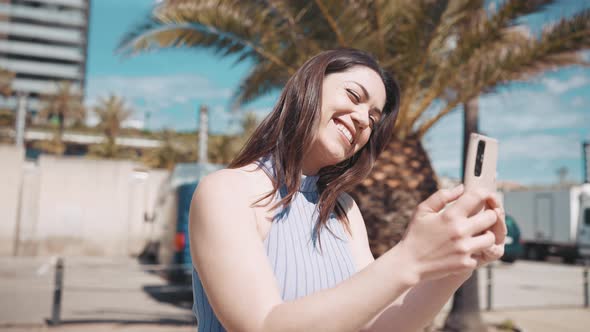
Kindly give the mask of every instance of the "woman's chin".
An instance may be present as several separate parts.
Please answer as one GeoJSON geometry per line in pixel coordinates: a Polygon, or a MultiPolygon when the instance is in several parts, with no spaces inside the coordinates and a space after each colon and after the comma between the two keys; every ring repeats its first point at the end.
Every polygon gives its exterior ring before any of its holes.
{"type": "Polygon", "coordinates": [[[335,165],[347,159],[348,159],[348,152],[343,149],[334,149],[325,155],[328,163],[331,165],[335,165]]]}
{"type": "Polygon", "coordinates": [[[330,166],[335,165],[349,158],[351,154],[351,151],[339,140],[332,140],[327,145],[325,140],[324,144],[320,144],[321,148],[316,150],[315,158],[321,158],[321,164],[326,166],[330,166]]]}

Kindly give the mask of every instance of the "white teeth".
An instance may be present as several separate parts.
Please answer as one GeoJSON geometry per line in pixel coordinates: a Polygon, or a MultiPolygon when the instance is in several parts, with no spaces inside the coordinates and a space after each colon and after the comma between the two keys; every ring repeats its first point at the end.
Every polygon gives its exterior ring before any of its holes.
{"type": "Polygon", "coordinates": [[[341,124],[337,124],[337,128],[344,134],[351,144],[352,144],[353,139],[352,135],[348,129],[343,125],[341,124]]]}

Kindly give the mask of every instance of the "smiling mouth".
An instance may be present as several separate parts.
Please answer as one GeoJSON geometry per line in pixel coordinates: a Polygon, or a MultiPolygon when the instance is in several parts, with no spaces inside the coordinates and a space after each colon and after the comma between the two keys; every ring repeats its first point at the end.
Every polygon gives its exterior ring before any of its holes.
{"type": "Polygon", "coordinates": [[[336,127],[344,136],[348,141],[351,145],[353,142],[353,136],[351,132],[341,123],[340,122],[335,120],[336,127]]]}

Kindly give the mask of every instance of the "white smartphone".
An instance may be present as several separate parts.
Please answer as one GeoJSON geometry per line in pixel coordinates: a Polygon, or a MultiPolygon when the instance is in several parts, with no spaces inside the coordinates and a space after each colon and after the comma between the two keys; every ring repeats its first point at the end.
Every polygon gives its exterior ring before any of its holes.
{"type": "Polygon", "coordinates": [[[496,192],[497,188],[496,180],[498,152],[498,142],[496,139],[479,134],[473,133],[470,135],[466,160],[464,182],[466,192],[478,188],[483,188],[491,192],[496,192]]]}

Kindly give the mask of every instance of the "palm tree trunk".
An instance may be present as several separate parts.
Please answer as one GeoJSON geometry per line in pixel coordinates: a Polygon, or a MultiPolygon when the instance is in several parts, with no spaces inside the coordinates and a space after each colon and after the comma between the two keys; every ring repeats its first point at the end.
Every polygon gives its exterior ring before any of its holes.
{"type": "Polygon", "coordinates": [[[365,220],[371,248],[373,254],[376,258],[381,255],[396,244],[402,237],[409,223],[418,204],[438,189],[437,179],[427,154],[417,136],[410,136],[403,140],[394,137],[375,164],[372,172],[364,181],[355,187],[351,194],[359,206],[365,220]]]}
{"type": "MultiPolygon", "coordinates": [[[[453,297],[453,304],[450,312],[445,322],[444,331],[467,331],[472,332],[488,331],[482,320],[479,303],[478,279],[477,270],[472,275],[455,293],[453,297]]],[[[479,131],[478,126],[478,98],[473,98],[464,104],[464,123],[462,173],[463,181],[465,178],[465,164],[469,138],[470,134],[479,131]]]]}

